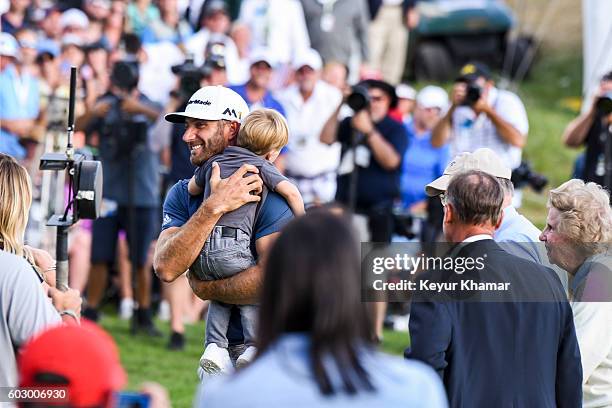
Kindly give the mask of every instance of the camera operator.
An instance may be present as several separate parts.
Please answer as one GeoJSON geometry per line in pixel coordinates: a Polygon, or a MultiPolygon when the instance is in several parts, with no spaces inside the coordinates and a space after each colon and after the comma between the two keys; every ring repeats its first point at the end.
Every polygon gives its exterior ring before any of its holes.
{"type": "Polygon", "coordinates": [[[594,182],[603,186],[609,190],[612,186],[611,178],[612,172],[612,162],[611,158],[612,148],[609,143],[612,121],[612,70],[602,77],[599,88],[589,109],[583,114],[568,124],[563,135],[563,141],[567,146],[577,148],[586,144],[586,153],[584,170],[579,176],[586,182],[594,182]]]}
{"type": "Polygon", "coordinates": [[[153,143],[149,139],[150,129],[162,110],[138,91],[138,67],[134,62],[117,61],[112,68],[110,89],[105,95],[101,96],[93,108],[77,120],[77,129],[86,129],[88,134],[97,133],[100,141],[99,147],[100,157],[103,164],[103,194],[104,200],[102,214],[93,224],[92,265],[88,287],[88,307],[83,315],[96,321],[98,317],[97,307],[102,299],[107,278],[107,264],[114,262],[117,237],[119,229],[127,230],[132,262],[136,263],[137,283],[136,299],[139,306],[132,325],[133,330],[142,329],[150,335],[160,334],[153,325],[150,314],[150,299],[151,271],[144,268],[148,249],[156,233],[157,209],[159,205],[159,164],[158,153],[152,150],[153,143]],[[131,236],[132,230],[139,232],[131,236]]]}
{"type": "Polygon", "coordinates": [[[523,104],[516,94],[508,91],[497,89],[487,66],[479,63],[469,63],[462,68],[451,92],[451,106],[448,111],[433,129],[431,142],[434,147],[439,147],[450,141],[451,153],[452,158],[463,152],[472,152],[479,148],[489,148],[499,155],[504,165],[512,169],[518,168],[521,163],[521,150],[525,146],[528,132],[528,122],[526,112],[523,104]]]}

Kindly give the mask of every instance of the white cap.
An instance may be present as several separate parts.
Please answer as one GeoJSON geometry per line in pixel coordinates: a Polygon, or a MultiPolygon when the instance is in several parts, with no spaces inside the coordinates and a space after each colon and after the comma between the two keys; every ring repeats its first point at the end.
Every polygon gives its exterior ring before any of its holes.
{"type": "Polygon", "coordinates": [[[82,29],[86,29],[89,24],[89,20],[87,16],[84,12],[80,10],[75,8],[71,8],[62,13],[60,20],[60,25],[61,29],[65,29],[67,27],[74,26],[78,27],[82,29]]]}
{"type": "Polygon", "coordinates": [[[252,65],[259,62],[265,62],[272,67],[276,66],[275,59],[272,53],[268,48],[264,47],[259,47],[250,52],[249,59],[249,64],[252,65]]]}
{"type": "Polygon", "coordinates": [[[297,70],[305,66],[309,66],[316,71],[320,70],[322,67],[322,60],[320,55],[315,49],[310,48],[308,49],[304,49],[298,52],[294,58],[293,63],[293,69],[297,70]]]}
{"type": "Polygon", "coordinates": [[[472,170],[479,170],[498,178],[511,179],[511,169],[505,166],[499,156],[493,150],[486,148],[480,148],[471,153],[465,152],[458,155],[453,159],[445,169],[443,175],[432,182],[427,184],[425,188],[427,195],[432,196],[436,196],[446,191],[452,177],[461,172],[472,170]]]}
{"type": "Polygon", "coordinates": [[[445,90],[439,87],[430,85],[425,87],[417,94],[416,101],[418,105],[424,108],[438,108],[442,110],[446,109],[448,105],[448,96],[445,90]]]}
{"type": "Polygon", "coordinates": [[[165,119],[169,122],[178,123],[185,123],[185,118],[189,118],[214,121],[217,120],[226,120],[240,122],[246,117],[249,112],[248,105],[240,95],[234,91],[226,87],[220,86],[207,86],[200,89],[192,95],[188,102],[184,112],[176,112],[165,115],[165,119]]]}
{"type": "Polygon", "coordinates": [[[414,100],[416,96],[416,92],[414,88],[406,84],[398,84],[395,89],[397,97],[401,99],[405,99],[414,100]]]}
{"type": "Polygon", "coordinates": [[[0,55],[5,56],[11,57],[18,58],[19,52],[19,47],[17,42],[15,38],[11,34],[4,32],[0,32],[0,55]]]}

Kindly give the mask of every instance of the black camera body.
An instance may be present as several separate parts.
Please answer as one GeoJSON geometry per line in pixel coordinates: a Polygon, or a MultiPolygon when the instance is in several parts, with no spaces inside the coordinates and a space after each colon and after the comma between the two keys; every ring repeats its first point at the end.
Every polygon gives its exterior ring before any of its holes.
{"type": "Polygon", "coordinates": [[[512,171],[511,180],[515,188],[521,188],[528,185],[536,192],[540,193],[548,183],[548,179],[543,175],[535,172],[531,167],[530,163],[523,161],[518,167],[512,171]]]}
{"type": "Polygon", "coordinates": [[[200,89],[200,83],[205,76],[205,72],[202,68],[195,65],[193,56],[188,56],[183,64],[172,66],[172,72],[179,77],[179,87],[178,91],[173,91],[171,94],[178,97],[183,100],[188,100],[196,91],[200,89]]]}
{"type": "Polygon", "coordinates": [[[354,111],[356,112],[360,111],[369,107],[370,103],[370,99],[368,89],[364,86],[358,85],[352,86],[352,90],[346,100],[347,105],[354,111]]]}
{"type": "Polygon", "coordinates": [[[482,97],[483,88],[473,81],[468,81],[470,82],[466,82],[466,94],[463,101],[462,101],[461,105],[466,106],[471,106],[475,105],[477,101],[482,97]]]}
{"type": "Polygon", "coordinates": [[[606,92],[596,100],[596,109],[598,114],[602,116],[606,116],[612,113],[612,92],[606,92]]]}

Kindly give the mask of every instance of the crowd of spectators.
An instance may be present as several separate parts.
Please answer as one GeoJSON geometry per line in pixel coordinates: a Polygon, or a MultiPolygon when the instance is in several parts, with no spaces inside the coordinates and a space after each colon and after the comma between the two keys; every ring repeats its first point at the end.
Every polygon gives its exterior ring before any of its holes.
{"type": "MultiPolygon", "coordinates": [[[[164,114],[190,110],[189,104],[211,102],[189,99],[203,86],[224,86],[236,92],[252,110],[267,108],[277,110],[287,121],[289,136],[274,165],[297,187],[308,210],[338,204],[352,212],[355,238],[362,241],[390,242],[415,238],[425,244],[445,239],[458,243],[456,218],[466,227],[464,211],[483,211],[476,201],[482,192],[465,179],[466,194],[451,181],[456,177],[479,177],[493,198],[485,233],[513,256],[500,262],[553,264],[565,272],[572,307],[553,317],[567,325],[573,311],[576,328],[549,338],[560,342],[569,337],[564,353],[573,354],[576,336],[582,352],[584,401],[609,401],[610,375],[602,366],[610,362],[609,331],[601,330],[609,320],[608,309],[582,306],[579,301],[593,294],[591,281],[608,282],[595,264],[604,256],[600,245],[589,246],[568,257],[570,246],[585,240],[608,245],[611,215],[602,207],[595,222],[585,215],[610,198],[592,183],[568,182],[550,193],[548,226],[539,239],[546,242],[547,256],[537,246],[539,230],[519,212],[522,191],[513,187],[512,172],[520,166],[529,128],[526,110],[517,94],[496,87],[491,69],[476,61],[461,68],[450,94],[430,84],[417,91],[404,81],[408,32],[418,24],[416,0],[64,0],[60,1],[0,0],[0,168],[16,172],[20,181],[1,179],[0,254],[16,275],[1,275],[0,294],[21,303],[19,286],[37,295],[21,313],[37,309],[37,319],[15,329],[15,317],[4,310],[0,326],[2,348],[11,349],[10,366],[1,365],[3,384],[16,385],[14,351],[47,325],[79,319],[81,306],[75,291],[63,293],[53,288],[55,264],[47,252],[54,249],[52,233],[42,225],[51,214],[64,211],[65,179],[37,171],[41,153],[65,150],[70,66],[78,66],[75,145],[83,155],[102,161],[104,176],[102,214],[96,221],[81,221],[70,229],[70,286],[85,294],[83,316],[97,322],[110,285],[118,290],[120,317],[132,320],[132,331],[161,336],[152,319],[156,301],[170,306],[171,333],[168,348],[184,349],[184,319],[200,319],[209,299],[233,305],[256,303],[259,285],[237,290],[239,283],[261,280],[271,242],[292,215],[281,195],[272,194],[263,203],[253,224],[253,246],[261,259],[244,272],[228,278],[225,288],[215,281],[201,282],[184,274],[205,245],[201,228],[213,228],[217,220],[202,210],[236,208],[245,202],[232,198],[230,188],[218,190],[213,201],[188,194],[187,182],[195,173],[194,159],[203,149],[212,156],[233,144],[243,118],[236,116],[235,125],[220,127],[224,140],[217,146],[198,146],[193,123],[169,123],[164,114]],[[421,220],[416,231],[398,230],[398,216],[421,220]],[[603,222],[603,229],[585,237],[575,232],[579,225],[603,222]],[[602,352],[593,341],[595,334],[607,341],[602,352]],[[587,205],[568,199],[577,194],[587,205]],[[109,268],[119,273],[116,280],[109,277],[109,268]],[[169,219],[168,203],[176,210],[169,219]],[[53,302],[44,299],[46,289],[53,302]]],[[[381,341],[387,304],[376,301],[371,309],[373,336],[356,331],[348,341],[337,329],[345,324],[358,330],[348,316],[337,316],[333,334],[312,323],[323,315],[311,286],[297,289],[311,300],[290,299],[279,306],[271,291],[307,283],[291,281],[285,257],[315,253],[344,254],[347,265],[338,265],[338,279],[359,281],[348,264],[356,259],[349,244],[338,245],[350,235],[346,225],[330,215],[318,215],[292,225],[279,243],[265,279],[254,371],[242,378],[244,390],[254,386],[252,375],[283,376],[268,360],[283,346],[296,351],[295,365],[310,357],[300,351],[309,340],[291,333],[297,331],[336,339],[338,349],[314,348],[316,368],[313,384],[323,394],[333,394],[337,385],[352,392],[381,388],[382,401],[403,402],[396,389],[374,374],[384,358],[372,352],[372,342],[381,341]],[[331,240],[328,246],[299,248],[295,240],[312,229],[331,240]],[[340,352],[338,375],[326,376],[324,352],[340,352]],[[281,314],[295,310],[311,325],[293,326],[281,314]]],[[[590,110],[569,125],[563,140],[570,146],[587,145],[586,167],[582,171],[583,179],[611,186],[608,143],[610,116],[601,115],[595,100],[590,110]]],[[[463,395],[456,376],[465,368],[462,360],[445,359],[443,352],[455,343],[429,341],[453,325],[419,306],[411,325],[417,346],[405,354],[422,360],[441,372],[450,364],[444,382],[451,404],[463,395]],[[438,323],[424,330],[419,321],[423,316],[438,323]]],[[[444,406],[441,387],[422,366],[397,368],[421,379],[429,391],[429,405],[444,406]]],[[[360,303],[347,292],[335,308],[344,312],[360,303]]],[[[228,391],[214,391],[202,398],[213,406],[228,391]]],[[[241,316],[229,311],[229,347],[235,346],[231,326],[241,316]]],[[[311,265],[312,283],[331,266],[311,265]]],[[[600,96],[611,90],[609,74],[602,79],[600,96]]],[[[564,361],[574,376],[577,355],[564,361]]],[[[571,400],[581,399],[573,377],[571,400]]],[[[471,327],[465,326],[462,335],[471,340],[471,327]]]]}

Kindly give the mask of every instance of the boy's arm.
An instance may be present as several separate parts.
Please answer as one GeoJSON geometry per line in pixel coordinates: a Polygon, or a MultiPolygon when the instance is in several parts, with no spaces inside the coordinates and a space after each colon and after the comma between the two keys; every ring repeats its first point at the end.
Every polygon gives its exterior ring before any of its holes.
{"type": "Polygon", "coordinates": [[[193,177],[189,180],[188,187],[188,191],[190,195],[195,196],[202,194],[203,190],[203,188],[199,186],[196,182],[195,176],[191,176],[193,177]]]}
{"type": "Polygon", "coordinates": [[[304,203],[300,193],[298,189],[294,184],[287,180],[282,180],[276,187],[275,191],[285,198],[295,216],[303,215],[305,212],[304,207],[304,203]]]}

